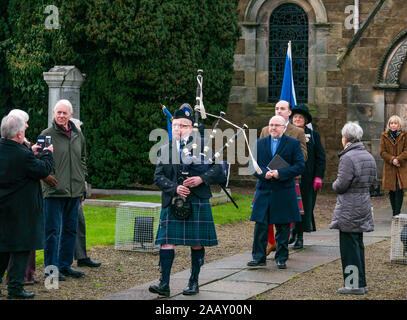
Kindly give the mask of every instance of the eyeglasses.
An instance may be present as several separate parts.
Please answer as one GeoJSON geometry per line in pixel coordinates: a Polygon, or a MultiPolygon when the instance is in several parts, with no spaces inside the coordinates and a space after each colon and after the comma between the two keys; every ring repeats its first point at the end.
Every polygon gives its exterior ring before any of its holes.
{"type": "Polygon", "coordinates": [[[173,124],[172,127],[175,128],[185,129],[186,128],[191,127],[191,125],[177,124],[173,124]]]}
{"type": "Polygon", "coordinates": [[[269,124],[269,127],[280,127],[285,125],[275,124],[269,124]]]}

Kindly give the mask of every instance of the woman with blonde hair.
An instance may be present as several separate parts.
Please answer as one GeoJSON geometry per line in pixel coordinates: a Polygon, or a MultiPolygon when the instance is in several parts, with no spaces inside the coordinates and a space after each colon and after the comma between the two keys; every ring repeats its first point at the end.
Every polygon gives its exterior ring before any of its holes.
{"type": "Polygon", "coordinates": [[[407,134],[403,129],[403,124],[401,119],[398,115],[394,115],[389,118],[386,129],[381,135],[380,146],[380,156],[384,159],[382,178],[382,190],[389,190],[389,197],[393,212],[393,216],[400,214],[403,201],[404,193],[403,189],[407,188],[407,140],[406,138],[407,134]]]}

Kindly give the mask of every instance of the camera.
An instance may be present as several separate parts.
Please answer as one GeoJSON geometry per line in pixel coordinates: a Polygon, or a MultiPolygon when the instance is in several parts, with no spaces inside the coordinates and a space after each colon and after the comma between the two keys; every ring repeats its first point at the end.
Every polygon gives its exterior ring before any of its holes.
{"type": "Polygon", "coordinates": [[[50,136],[38,136],[37,141],[37,145],[38,145],[41,147],[37,149],[38,152],[42,152],[44,148],[50,146],[52,143],[52,137],[50,136]]]}

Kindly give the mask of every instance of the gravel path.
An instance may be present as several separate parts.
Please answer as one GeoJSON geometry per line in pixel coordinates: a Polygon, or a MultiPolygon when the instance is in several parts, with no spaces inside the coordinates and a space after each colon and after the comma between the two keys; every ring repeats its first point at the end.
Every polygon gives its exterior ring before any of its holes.
{"type": "MultiPolygon", "coordinates": [[[[98,268],[78,268],[86,273],[85,277],[78,279],[67,278],[67,281],[59,282],[59,289],[46,289],[43,282],[43,268],[37,268],[36,277],[40,282],[32,286],[26,286],[25,289],[36,293],[35,299],[77,300],[96,299],[108,296],[116,292],[128,289],[134,286],[159,278],[158,254],[121,251],[115,250],[113,246],[97,246],[88,249],[89,255],[95,260],[102,262],[102,266],[98,268]]],[[[260,300],[285,299],[407,299],[407,277],[405,277],[407,265],[389,264],[389,240],[369,246],[366,250],[366,257],[367,279],[370,292],[362,298],[358,297],[340,296],[335,293],[337,288],[342,285],[341,270],[341,264],[338,260],[310,271],[306,272],[276,288],[255,298],[260,300]]],[[[252,244],[254,224],[248,220],[238,223],[223,225],[216,228],[219,244],[215,247],[207,248],[205,262],[209,262],[249,250],[252,244]]],[[[334,194],[322,194],[318,196],[315,214],[317,229],[325,228],[329,224],[336,199],[334,194]]],[[[172,273],[176,273],[190,268],[190,250],[186,247],[177,247],[172,273]]],[[[374,207],[378,208],[388,205],[388,199],[384,197],[372,198],[374,207]]],[[[0,286],[1,291],[0,300],[5,299],[6,287],[3,282],[0,286]]],[[[251,190],[233,190],[233,192],[244,192],[253,194],[251,190]]],[[[73,267],[77,268],[75,263],[73,267]]]]}

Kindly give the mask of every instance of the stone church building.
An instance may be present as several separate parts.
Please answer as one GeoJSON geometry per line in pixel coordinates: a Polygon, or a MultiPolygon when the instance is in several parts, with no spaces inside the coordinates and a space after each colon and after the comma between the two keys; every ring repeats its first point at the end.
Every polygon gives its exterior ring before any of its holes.
{"type": "Polygon", "coordinates": [[[280,95],[287,44],[291,40],[292,46],[294,79],[298,104],[307,104],[313,117],[313,123],[320,133],[326,153],[327,163],[325,182],[330,183],[336,178],[338,161],[338,152],[342,150],[341,139],[341,130],[346,121],[358,121],[364,131],[364,143],[378,162],[378,178],[381,178],[382,161],[379,154],[380,133],[384,130],[388,117],[396,113],[407,122],[407,63],[404,63],[407,55],[407,0],[240,0],[239,8],[242,33],[235,52],[234,73],[227,114],[239,123],[245,123],[251,128],[260,129],[268,124],[268,120],[274,113],[274,106],[280,95]]]}

